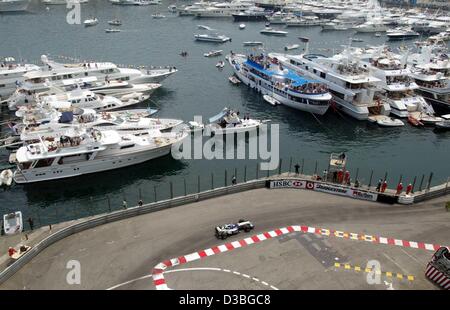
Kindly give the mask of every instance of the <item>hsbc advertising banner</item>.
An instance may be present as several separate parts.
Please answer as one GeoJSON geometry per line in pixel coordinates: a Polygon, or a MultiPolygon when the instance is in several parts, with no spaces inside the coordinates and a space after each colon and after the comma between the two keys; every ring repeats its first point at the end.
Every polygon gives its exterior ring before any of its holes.
{"type": "Polygon", "coordinates": [[[288,179],[290,180],[272,180],[270,183],[270,188],[299,188],[303,189],[306,188],[306,181],[302,180],[295,180],[288,179]]]}
{"type": "Polygon", "coordinates": [[[362,200],[377,201],[377,193],[368,192],[368,191],[350,188],[344,187],[338,185],[322,183],[318,183],[313,181],[300,180],[292,179],[286,179],[282,180],[274,180],[270,181],[270,189],[285,188],[295,188],[312,190],[322,192],[344,196],[362,200]]]}

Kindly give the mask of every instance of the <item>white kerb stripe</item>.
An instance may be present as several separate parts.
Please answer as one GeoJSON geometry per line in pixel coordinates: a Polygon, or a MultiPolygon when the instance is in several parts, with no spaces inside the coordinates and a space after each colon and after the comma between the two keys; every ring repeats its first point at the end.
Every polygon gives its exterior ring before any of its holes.
{"type": "Polygon", "coordinates": [[[294,226],[291,227],[295,230],[293,231],[301,231],[301,227],[298,225],[296,225],[294,226]]]}
{"type": "Polygon", "coordinates": [[[250,238],[245,238],[244,240],[247,244],[248,245],[252,244],[255,242],[250,238]]]}
{"type": "Polygon", "coordinates": [[[205,250],[204,251],[207,256],[211,256],[215,254],[213,250],[210,248],[209,248],[205,250]]]}
{"type": "Polygon", "coordinates": [[[169,289],[167,285],[168,284],[160,284],[162,285],[157,285],[156,288],[158,290],[167,290],[169,289]]]}
{"type": "Polygon", "coordinates": [[[432,244],[427,244],[426,242],[425,247],[428,251],[429,250],[434,251],[434,248],[432,244]]]}
{"type": "Polygon", "coordinates": [[[228,251],[228,248],[226,246],[222,244],[223,245],[218,246],[218,249],[222,252],[228,251]]]}
{"type": "Polygon", "coordinates": [[[280,229],[283,234],[285,234],[289,233],[289,230],[286,228],[284,227],[280,229]]]}
{"type": "Polygon", "coordinates": [[[399,246],[403,246],[403,244],[402,240],[396,239],[394,239],[394,241],[395,245],[399,246]]]}
{"type": "Polygon", "coordinates": [[[174,259],[170,259],[170,260],[172,264],[172,266],[174,266],[179,265],[179,261],[178,258],[172,258],[174,259]]]}
{"type": "Polygon", "coordinates": [[[231,242],[231,244],[234,248],[238,248],[242,246],[241,245],[238,241],[235,241],[231,242]]]}
{"type": "Polygon", "coordinates": [[[157,274],[153,274],[152,276],[154,281],[155,280],[164,279],[164,277],[163,273],[159,273],[157,274]]]}
{"type": "Polygon", "coordinates": [[[161,263],[160,263],[154,267],[157,269],[162,269],[163,270],[167,268],[167,266],[165,264],[161,263]]]}
{"type": "Polygon", "coordinates": [[[267,233],[272,237],[276,237],[277,235],[275,231],[271,231],[267,233]]]}
{"type": "Polygon", "coordinates": [[[308,227],[308,233],[315,233],[315,230],[317,230],[313,227],[308,227]]]}
{"type": "Polygon", "coordinates": [[[267,239],[268,238],[263,235],[265,234],[258,234],[257,236],[260,241],[263,241],[267,239]]]}
{"type": "Polygon", "coordinates": [[[418,248],[418,246],[417,242],[411,241],[409,241],[410,247],[413,248],[418,248]]]}
{"type": "Polygon", "coordinates": [[[384,237],[379,237],[379,243],[383,244],[387,244],[388,243],[388,239],[384,237]]]}
{"type": "Polygon", "coordinates": [[[196,252],[194,253],[190,253],[192,254],[185,255],[186,262],[188,262],[200,259],[200,255],[196,252]]]}

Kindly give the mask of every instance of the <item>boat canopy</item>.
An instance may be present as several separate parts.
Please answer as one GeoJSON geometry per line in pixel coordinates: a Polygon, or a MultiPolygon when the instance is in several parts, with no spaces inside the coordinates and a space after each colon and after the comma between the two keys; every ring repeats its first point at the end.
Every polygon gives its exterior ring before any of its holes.
{"type": "Polygon", "coordinates": [[[250,60],[246,60],[245,64],[248,66],[252,67],[264,74],[270,77],[280,77],[286,79],[288,79],[292,81],[291,85],[296,87],[297,86],[301,86],[310,83],[317,83],[320,81],[309,80],[302,77],[288,69],[281,70],[277,72],[264,69],[261,65],[255,62],[250,60]]]}
{"type": "Polygon", "coordinates": [[[209,123],[214,123],[225,117],[227,115],[228,111],[229,110],[225,109],[218,114],[210,118],[209,119],[209,123]]]}
{"type": "Polygon", "coordinates": [[[59,123],[71,123],[73,120],[73,113],[68,111],[69,112],[62,112],[62,113],[59,119],[59,123]]]}

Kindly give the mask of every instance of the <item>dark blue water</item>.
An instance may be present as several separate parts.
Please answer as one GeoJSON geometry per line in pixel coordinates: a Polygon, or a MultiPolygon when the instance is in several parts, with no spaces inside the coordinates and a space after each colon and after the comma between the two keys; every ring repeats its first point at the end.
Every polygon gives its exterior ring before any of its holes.
{"type": "MultiPolygon", "coordinates": [[[[89,4],[82,6],[82,20],[94,14],[101,23],[94,27],[85,28],[81,25],[66,24],[66,8],[62,6],[51,6],[49,11],[36,2],[31,7],[31,14],[0,14],[0,55],[37,61],[41,54],[62,55],[100,61],[104,60],[126,65],[173,65],[180,69],[178,73],[163,82],[163,87],[152,96],[150,104],[160,110],[159,116],[189,120],[195,115],[203,115],[204,119],[215,114],[225,106],[235,108],[254,118],[269,119],[280,125],[280,155],[282,159],[282,170],[288,170],[291,157],[294,164],[305,159],[305,171],[312,173],[318,160],[318,172],[326,168],[329,153],[345,151],[349,157],[349,164],[353,177],[358,169],[360,180],[367,185],[372,168],[374,181],[388,173],[388,181],[394,185],[402,174],[405,183],[418,176],[418,185],[424,173],[426,181],[430,172],[434,172],[433,183],[443,182],[450,174],[449,154],[450,148],[450,133],[436,134],[430,129],[418,129],[407,125],[403,128],[385,129],[354,120],[348,116],[331,112],[317,119],[310,115],[281,106],[273,107],[264,102],[257,94],[244,87],[235,87],[226,80],[231,74],[230,67],[218,72],[215,65],[220,58],[205,58],[202,53],[219,48],[228,51],[245,52],[242,41],[264,41],[268,51],[281,51],[286,44],[299,43],[298,36],[311,37],[311,51],[330,55],[348,42],[351,32],[321,32],[319,27],[307,28],[288,28],[288,37],[269,37],[258,34],[265,24],[248,22],[245,30],[238,30],[239,23],[233,23],[231,19],[195,19],[191,17],[179,17],[166,11],[168,4],[182,5],[189,2],[164,1],[160,6],[134,7],[117,7],[103,0],[91,0],[89,4]],[[219,46],[212,44],[194,42],[193,35],[202,31],[197,29],[198,24],[208,25],[231,37],[233,41],[219,46]],[[123,20],[122,33],[104,33],[108,21],[115,17],[123,20]],[[168,17],[160,20],[150,18],[155,12],[161,12],[168,17]],[[185,59],[178,55],[184,49],[190,55],[185,59]]],[[[173,182],[173,196],[184,194],[186,181],[186,192],[198,191],[198,176],[200,176],[200,189],[210,189],[212,177],[216,187],[225,184],[225,170],[229,182],[236,169],[238,181],[256,177],[257,160],[175,160],[168,156],[134,167],[71,179],[23,186],[17,185],[0,192],[0,213],[22,209],[25,217],[32,216],[37,224],[45,224],[120,208],[123,198],[127,199],[129,205],[135,204],[140,197],[145,201],[157,200],[170,197],[170,183],[173,182]]],[[[353,43],[358,46],[382,44],[386,38],[361,34],[362,43],[353,43]]],[[[4,165],[8,154],[3,150],[0,154],[0,165],[4,165]]],[[[259,177],[268,172],[258,172],[259,177]]],[[[9,116],[3,111],[3,119],[9,116]]]]}

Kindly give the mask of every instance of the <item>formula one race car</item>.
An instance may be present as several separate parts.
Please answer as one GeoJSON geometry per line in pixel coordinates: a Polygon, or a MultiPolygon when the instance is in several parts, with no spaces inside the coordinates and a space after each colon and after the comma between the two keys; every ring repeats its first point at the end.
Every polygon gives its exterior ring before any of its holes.
{"type": "Polygon", "coordinates": [[[450,249],[447,247],[440,247],[435,253],[430,261],[427,266],[426,270],[425,275],[429,280],[443,289],[450,290],[450,249]]]}
{"type": "Polygon", "coordinates": [[[228,224],[221,226],[216,227],[215,230],[215,236],[220,239],[225,239],[229,236],[235,235],[239,233],[239,232],[243,230],[247,232],[251,231],[254,227],[254,226],[250,221],[242,219],[241,219],[235,224],[228,224]]]}

